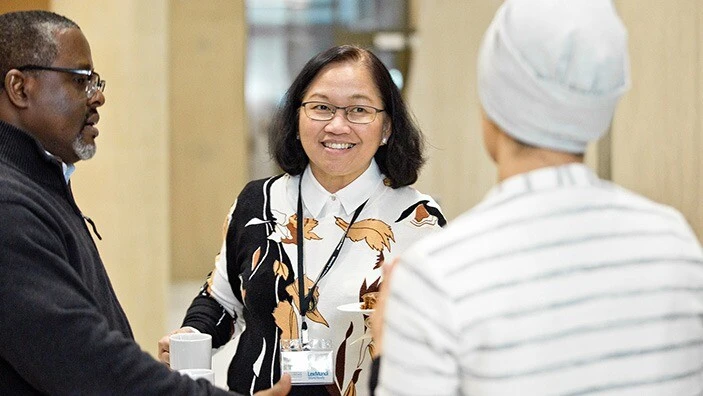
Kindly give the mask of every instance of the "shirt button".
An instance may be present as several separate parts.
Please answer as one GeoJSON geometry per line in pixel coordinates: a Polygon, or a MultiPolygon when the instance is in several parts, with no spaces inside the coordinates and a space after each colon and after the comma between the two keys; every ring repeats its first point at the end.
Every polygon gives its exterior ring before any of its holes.
{"type": "Polygon", "coordinates": [[[337,198],[336,195],[331,195],[331,199],[332,201],[336,201],[337,198]]]}

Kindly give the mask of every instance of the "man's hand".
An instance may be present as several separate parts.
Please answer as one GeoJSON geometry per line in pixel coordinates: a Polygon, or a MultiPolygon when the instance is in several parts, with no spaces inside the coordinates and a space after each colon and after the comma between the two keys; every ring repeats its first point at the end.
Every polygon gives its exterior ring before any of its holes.
{"type": "Polygon", "coordinates": [[[291,379],[289,374],[284,373],[279,381],[271,388],[266,390],[260,391],[255,393],[254,396],[283,396],[288,395],[291,389],[291,379]]]}
{"type": "Polygon", "coordinates": [[[375,308],[370,320],[371,324],[371,333],[374,341],[374,358],[380,356],[382,351],[382,333],[386,304],[390,291],[390,283],[393,271],[399,259],[397,258],[389,263],[383,264],[383,281],[380,290],[379,297],[374,308],[375,308]]]}
{"type": "Polygon", "coordinates": [[[158,342],[158,359],[165,364],[170,367],[170,335],[178,333],[189,333],[193,332],[192,328],[188,327],[184,327],[179,329],[175,330],[161,338],[158,342]]]}

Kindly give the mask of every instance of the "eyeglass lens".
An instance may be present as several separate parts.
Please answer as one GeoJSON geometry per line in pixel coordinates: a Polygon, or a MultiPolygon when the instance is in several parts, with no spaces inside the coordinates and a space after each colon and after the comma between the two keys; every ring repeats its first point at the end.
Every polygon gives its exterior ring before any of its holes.
{"type": "Polygon", "coordinates": [[[336,107],[330,104],[318,102],[309,102],[304,105],[305,112],[308,117],[314,120],[327,121],[332,119],[337,110],[344,110],[346,119],[350,122],[364,124],[373,122],[376,116],[377,110],[372,107],[360,105],[354,105],[346,107],[336,107]]]}
{"type": "Polygon", "coordinates": [[[96,94],[98,90],[104,91],[105,85],[105,81],[100,79],[100,77],[98,73],[93,72],[91,76],[88,84],[86,88],[86,93],[89,98],[92,98],[96,94]]]}

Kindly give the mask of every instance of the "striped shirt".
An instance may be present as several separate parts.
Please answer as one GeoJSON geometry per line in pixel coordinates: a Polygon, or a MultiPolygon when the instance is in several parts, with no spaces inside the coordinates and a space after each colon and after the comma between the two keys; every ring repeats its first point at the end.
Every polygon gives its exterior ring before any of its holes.
{"type": "Polygon", "coordinates": [[[447,228],[419,242],[404,255],[393,276],[384,329],[384,347],[377,395],[703,395],[703,254],[698,240],[680,213],[602,180],[581,163],[564,166],[545,168],[508,178],[492,190],[483,202],[451,223],[447,228]]]}

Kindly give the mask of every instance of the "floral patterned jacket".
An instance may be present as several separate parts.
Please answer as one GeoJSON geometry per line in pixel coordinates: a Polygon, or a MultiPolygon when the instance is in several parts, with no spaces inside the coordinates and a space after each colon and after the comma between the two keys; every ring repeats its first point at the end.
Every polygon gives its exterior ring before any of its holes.
{"type": "MultiPolygon", "coordinates": [[[[298,338],[300,327],[296,233],[299,223],[296,213],[298,176],[283,175],[250,182],[241,192],[226,221],[224,242],[217,265],[231,287],[231,304],[214,294],[212,274],[189,309],[183,324],[213,335],[213,347],[221,346],[233,338],[238,339],[238,345],[228,372],[228,384],[231,390],[247,394],[271,387],[280,377],[279,349],[281,339],[298,338]]],[[[335,264],[319,283],[313,295],[313,309],[305,314],[311,338],[323,338],[331,341],[335,354],[335,384],[324,387],[305,387],[304,394],[359,395],[366,395],[373,343],[367,324],[368,314],[338,310],[339,306],[360,301],[365,293],[377,291],[381,283],[382,264],[403,252],[409,245],[445,224],[445,219],[434,200],[410,187],[393,189],[385,185],[383,175],[378,172],[370,185],[366,179],[367,193],[359,195],[367,202],[347,233],[345,243],[335,264]]],[[[352,215],[342,211],[316,218],[306,211],[303,220],[305,280],[306,287],[311,287],[349,225],[352,215]]],[[[354,182],[345,188],[355,188],[354,182]]]]}

